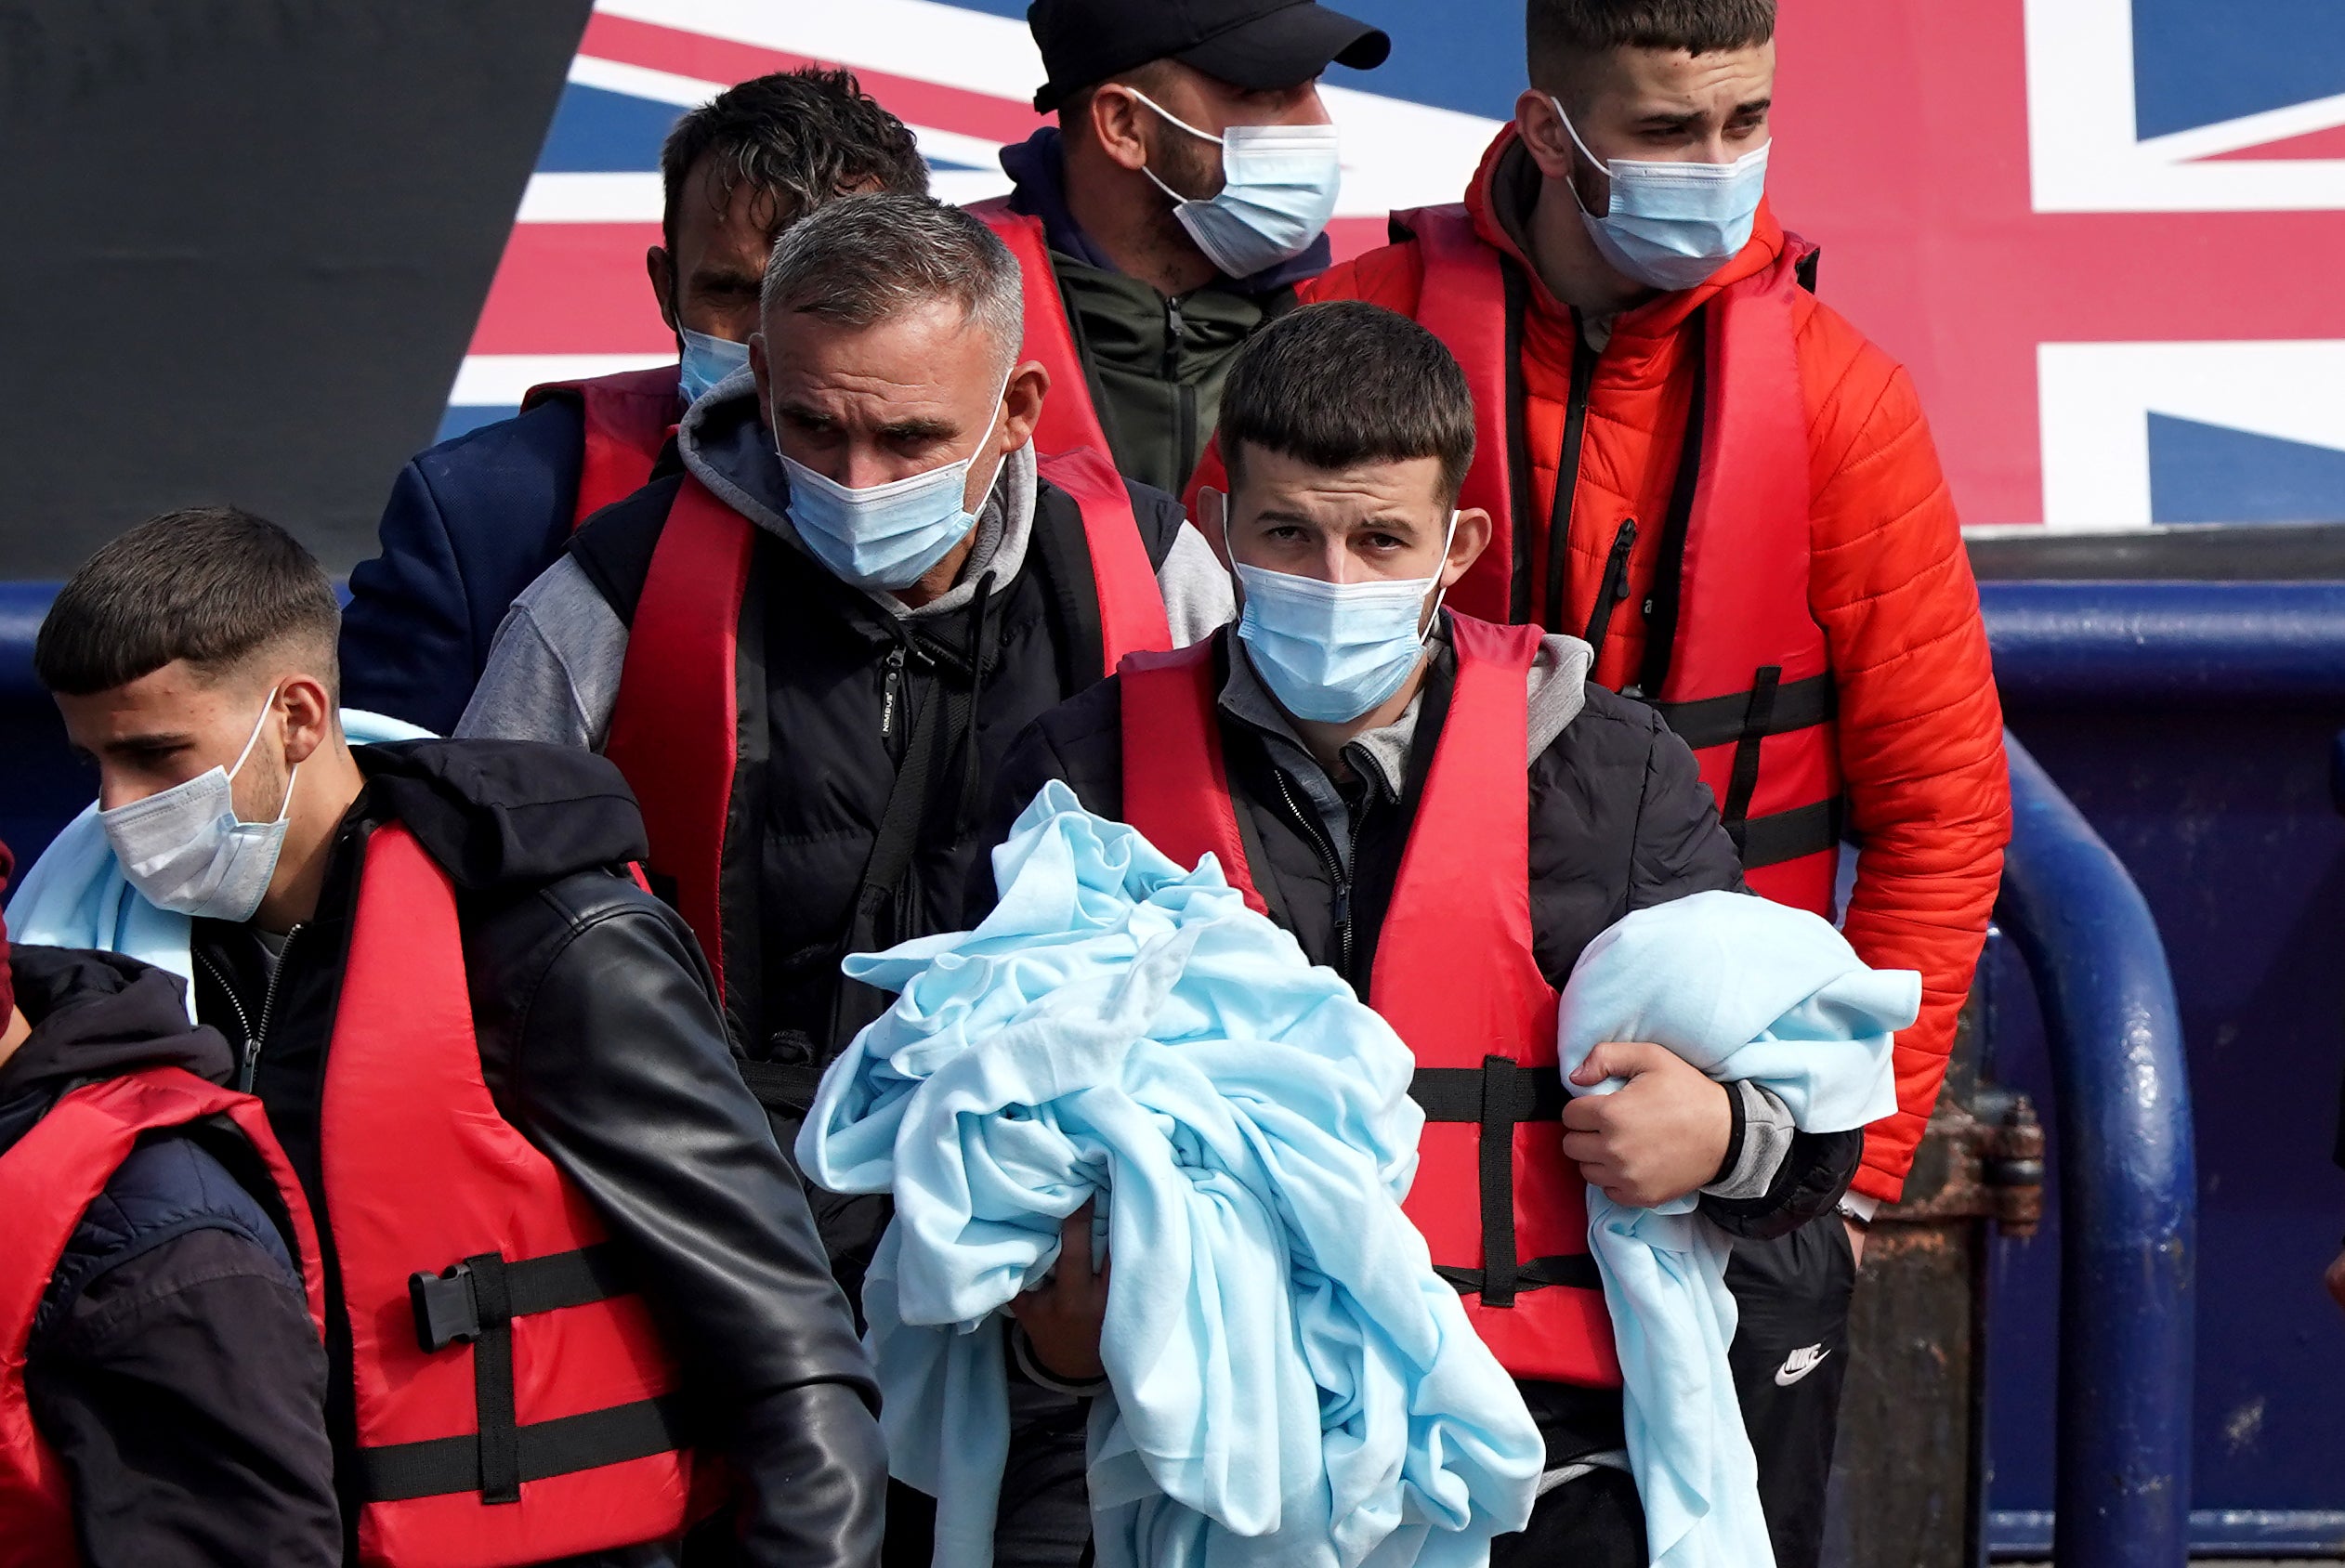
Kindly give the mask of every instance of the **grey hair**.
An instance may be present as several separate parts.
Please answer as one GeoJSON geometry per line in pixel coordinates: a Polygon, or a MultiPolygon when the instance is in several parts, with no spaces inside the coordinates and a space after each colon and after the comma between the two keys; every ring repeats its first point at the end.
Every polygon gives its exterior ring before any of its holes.
{"type": "Polygon", "coordinates": [[[1004,369],[1015,359],[1023,334],[1022,278],[1017,261],[1003,242],[980,220],[963,210],[918,195],[876,193],[842,198],[816,210],[782,233],[774,246],[763,284],[760,316],[768,322],[780,312],[800,312],[828,322],[858,328],[931,301],[950,300],[997,345],[1004,369]]]}

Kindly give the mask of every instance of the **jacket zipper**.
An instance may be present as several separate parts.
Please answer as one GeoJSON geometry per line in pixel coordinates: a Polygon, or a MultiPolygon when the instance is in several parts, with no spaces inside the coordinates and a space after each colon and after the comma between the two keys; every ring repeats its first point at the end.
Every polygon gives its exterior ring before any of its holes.
{"type": "Polygon", "coordinates": [[[1552,630],[1562,627],[1567,557],[1567,540],[1584,450],[1586,412],[1599,354],[1587,344],[1576,311],[1573,315],[1574,345],[1565,430],[1560,447],[1555,502],[1552,509],[1547,561],[1547,612],[1541,624],[1552,630]],[[1563,457],[1568,456],[1569,469],[1562,467],[1563,457]]]}
{"type": "Polygon", "coordinates": [[[1173,389],[1174,400],[1172,464],[1178,469],[1189,457],[1195,420],[1196,388],[1179,379],[1178,362],[1185,333],[1185,323],[1178,297],[1165,296],[1166,341],[1160,363],[1160,377],[1173,389]]]}
{"type": "Polygon", "coordinates": [[[896,718],[903,685],[907,655],[903,646],[899,644],[889,651],[884,664],[884,697],[881,734],[883,741],[894,738],[896,718]]]}
{"type": "Polygon", "coordinates": [[[1625,518],[1615,535],[1583,639],[1588,642],[1600,660],[1610,621],[1618,603],[1630,595],[1627,572],[1637,532],[1634,517],[1625,518]]]}
{"type": "Polygon", "coordinates": [[[257,1029],[227,978],[206,954],[199,953],[198,957],[235,1013],[244,1039],[241,1048],[236,1087],[241,1092],[252,1093],[259,1058],[273,1013],[275,999],[295,942],[304,928],[298,921],[290,929],[266,987],[257,1029]]]}
{"type": "Polygon", "coordinates": [[[1352,813],[1349,835],[1350,860],[1341,858],[1316,813],[1307,813],[1297,804],[1284,771],[1273,766],[1282,801],[1290,816],[1303,827],[1334,887],[1334,921],[1340,961],[1339,970],[1348,983],[1352,983],[1353,927],[1353,881],[1348,866],[1356,859],[1363,811],[1352,813]]]}

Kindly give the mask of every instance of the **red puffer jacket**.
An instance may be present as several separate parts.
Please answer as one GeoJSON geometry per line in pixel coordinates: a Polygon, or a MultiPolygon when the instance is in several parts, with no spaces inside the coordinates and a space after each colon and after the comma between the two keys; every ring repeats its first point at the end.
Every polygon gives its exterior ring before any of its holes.
{"type": "MultiPolygon", "coordinates": [[[[1850,827],[1864,847],[1843,928],[1868,964],[1918,969],[1925,983],[1924,1012],[1896,1045],[1900,1113],[1870,1129],[1855,1191],[1895,1200],[1936,1094],[1998,886],[2010,815],[1999,710],[1978,601],[1953,507],[1914,389],[1905,371],[1834,310],[1802,293],[1792,310],[1810,447],[1810,612],[1825,632],[1838,693],[1837,746],[1850,827]]],[[[1643,525],[1667,515],[1694,387],[1695,311],[1725,285],[1775,266],[1787,240],[1764,206],[1749,245],[1710,281],[1621,314],[1589,374],[1559,618],[1536,582],[1530,613],[1552,629],[1582,634],[1623,520],[1641,520],[1627,565],[1627,591],[1610,618],[1593,677],[1615,689],[1637,678],[1645,638],[1644,607],[1665,530],[1643,525]]],[[[1477,236],[1521,263],[1528,283],[1520,357],[1535,518],[1551,516],[1566,421],[1577,330],[1570,311],[1541,285],[1499,211],[1526,214],[1537,179],[1509,126],[1490,147],[1465,200],[1477,236]]],[[[1413,239],[1342,264],[1304,289],[1307,299],[1358,298],[1417,316],[1425,267],[1413,239]]],[[[1218,451],[1210,451],[1192,486],[1224,484],[1218,451]]]]}

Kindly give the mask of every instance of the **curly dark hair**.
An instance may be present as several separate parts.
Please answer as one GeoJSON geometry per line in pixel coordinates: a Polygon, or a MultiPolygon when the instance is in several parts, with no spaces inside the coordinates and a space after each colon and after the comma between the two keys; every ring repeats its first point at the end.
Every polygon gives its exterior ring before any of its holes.
{"type": "Polygon", "coordinates": [[[863,92],[855,76],[845,70],[810,67],[757,77],[734,85],[676,121],[662,148],[663,244],[674,250],[676,211],[688,177],[705,157],[711,160],[711,199],[721,213],[743,183],[773,198],[779,218],[790,222],[838,196],[871,191],[927,194],[928,174],[910,129],[863,92]]]}

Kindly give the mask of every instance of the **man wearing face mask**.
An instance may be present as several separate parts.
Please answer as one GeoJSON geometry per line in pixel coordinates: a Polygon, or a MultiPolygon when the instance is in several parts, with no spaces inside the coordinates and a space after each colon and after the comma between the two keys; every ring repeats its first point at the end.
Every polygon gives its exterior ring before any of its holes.
{"type": "Polygon", "coordinates": [[[102,832],[143,908],[151,944],[176,931],[169,966],[190,974],[196,1016],[229,1039],[233,1087],[255,1095],[313,1217],[330,1374],[325,1405],[347,1555],[380,1564],[571,1561],[647,1568],[677,1561],[686,1531],[702,1519],[749,1563],[866,1565],[876,1561],[884,1472],[871,1380],[797,1183],[736,1071],[705,967],[682,922],[629,875],[644,850],[641,819],[614,768],[583,752],[503,741],[350,745],[336,717],[336,599],[316,560],[273,524],[225,507],[156,518],[102,548],[59,593],[33,656],[75,748],[97,764],[102,832]]]}
{"type": "Polygon", "coordinates": [[[781,229],[837,196],[864,191],[926,192],[928,176],[910,133],[842,71],[809,68],[744,81],[678,120],[662,148],[662,242],[646,252],[646,272],[662,318],[679,342],[679,364],[532,388],[519,415],[454,438],[418,455],[400,475],[381,524],[382,555],[354,570],[341,655],[353,704],[445,734],[454,725],[486,661],[496,626],[517,594],[557,559],[578,522],[644,484],[684,407],[745,363],[764,262],[781,229]]]}
{"type": "MultiPolygon", "coordinates": [[[[1050,778],[1066,781],[1089,811],[1133,823],[1182,865],[1211,849],[1256,903],[1398,1026],[1418,1060],[1420,1098],[1435,1124],[1481,1118],[1486,1058],[1506,1055],[1527,1080],[1554,1060],[1553,999],[1589,940],[1632,910],[1743,881],[1690,753],[1648,708],[1586,683],[1591,650],[1576,637],[1485,622],[1443,608],[1489,542],[1490,517],[1458,502],[1475,443],[1473,405],[1461,369],[1431,333],[1389,311],[1349,302],[1306,307],[1260,334],[1233,367],[1218,428],[1232,489],[1202,496],[1205,529],[1222,536],[1242,604],[1237,627],[1171,658],[1128,661],[1117,677],[1045,715],[1011,753],[995,807],[998,830],[1050,778]],[[1418,933],[1464,927],[1487,963],[1429,973],[1418,933]],[[1428,1012],[1477,1024],[1447,1037],[1421,1026],[1428,1012]]],[[[1517,1145],[1517,1168],[1552,1167],[1506,1197],[1513,1235],[1486,1232],[1491,1191],[1430,1157],[1408,1202],[1439,1267],[1470,1271],[1508,1247],[1522,1267],[1504,1284],[1485,1265],[1460,1287],[1479,1332],[1518,1382],[1548,1441],[1548,1480],[1527,1532],[1495,1542],[1492,1563],[1644,1564],[1643,1511],[1625,1465],[1619,1375],[1602,1289],[1586,1253],[1585,1183],[1644,1206],[1700,1190],[1710,1217],[1735,1233],[1776,1234],[1827,1213],[1855,1163],[1860,1135],[1794,1133],[1782,1105],[1754,1085],[1714,1083],[1657,1045],[1605,1046],[1631,1084],[1611,1105],[1538,1092],[1521,1119],[1551,1125],[1517,1145]]],[[[1025,1392],[1003,1529],[1013,1561],[1076,1561],[1082,1424],[1025,1392]]],[[[1099,1308],[1083,1269],[1062,1265],[1057,1279],[1020,1301],[1021,1358],[1031,1381],[1072,1394],[1095,1377],[1099,1308]]]]}
{"type": "Polygon", "coordinates": [[[1814,294],[1816,248],[1782,229],[1764,200],[1775,65],[1775,0],[1528,0],[1528,85],[1461,204],[1395,215],[1405,240],[1336,268],[1306,291],[1314,298],[1363,298],[1414,316],[1452,347],[1474,388],[1481,439],[1464,495],[1494,516],[1494,543],[1453,596],[1470,613],[1576,633],[1596,647],[1595,680],[1652,702],[1695,750],[1757,893],[1828,916],[1836,911],[1842,837],[1862,845],[1842,928],[1867,964],[1923,974],[1921,1019],[1895,1041],[1900,1112],[1874,1126],[1840,1227],[1819,1224],[1771,1247],[1738,1246],[1731,1280],[1742,1312],[1735,1361],[1779,1563],[1802,1568],[1816,1561],[1846,1341],[1846,1268],[1878,1204],[1897,1199],[1938,1090],[1998,883],[2010,804],[1989,651],[1958,521],[1909,377],[1814,294]]]}
{"type": "MultiPolygon", "coordinates": [[[[692,408],[677,437],[683,466],[596,519],[515,607],[459,733],[552,739],[599,750],[618,764],[645,807],[652,882],[689,921],[720,979],[735,1039],[788,1147],[826,1064],[886,999],[841,978],[841,957],[958,925],[966,876],[985,845],[976,822],[1005,748],[1034,716],[1101,678],[1123,653],[1194,640],[1230,614],[1226,578],[1171,498],[1122,481],[1094,452],[1037,459],[1032,436],[1050,377],[1020,354],[1019,270],[1004,246],[969,214],[916,197],[869,196],[832,204],[785,233],[768,267],[753,371],[692,408]]],[[[817,1196],[818,1219],[852,1295],[885,1216],[878,1199],[817,1196]]]]}
{"type": "Polygon", "coordinates": [[[976,209],[1015,252],[1027,277],[1028,355],[1047,368],[1055,390],[1035,439],[1045,453],[1082,447],[1107,452],[1125,476],[1178,494],[1214,422],[1223,376],[1247,337],[1293,305],[1295,286],[1328,267],[1326,229],[1341,183],[1336,137],[1317,87],[1330,62],[1368,70],[1390,52],[1384,33],[1317,5],[1288,0],[1035,0],[1028,19],[1050,78],[1033,102],[1060,122],[1002,153],[1015,191],[976,209]]]}

